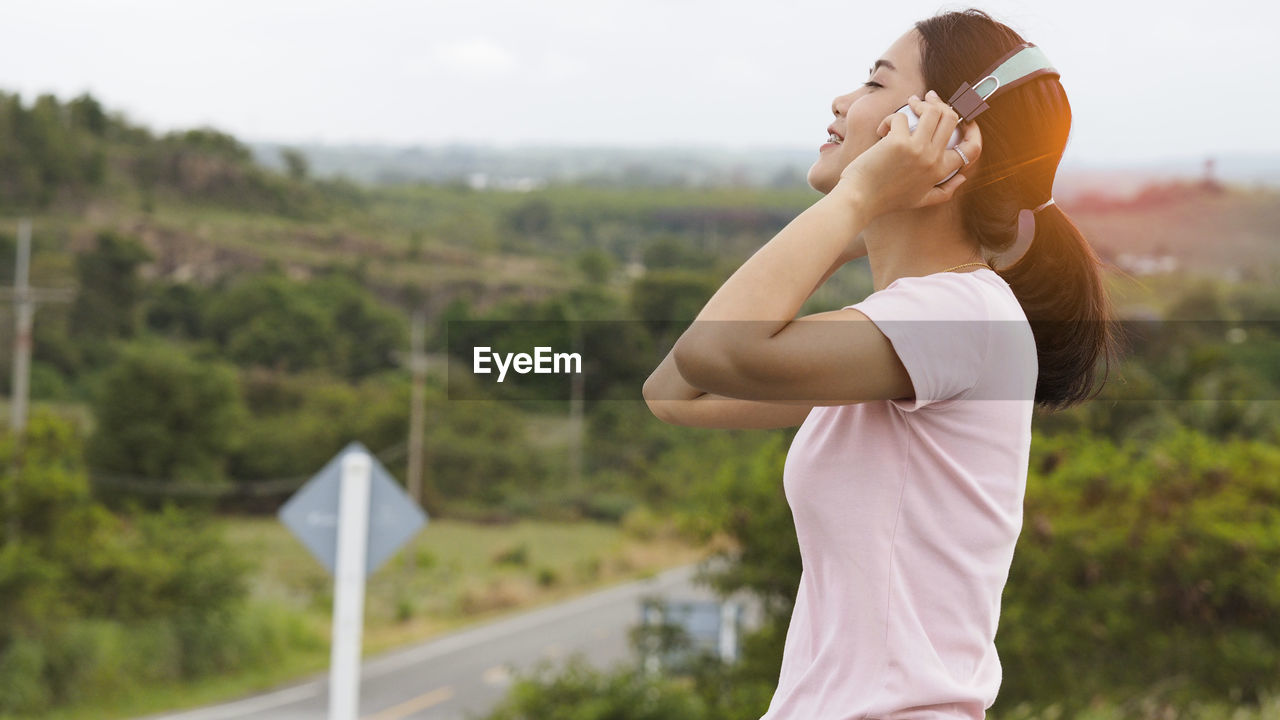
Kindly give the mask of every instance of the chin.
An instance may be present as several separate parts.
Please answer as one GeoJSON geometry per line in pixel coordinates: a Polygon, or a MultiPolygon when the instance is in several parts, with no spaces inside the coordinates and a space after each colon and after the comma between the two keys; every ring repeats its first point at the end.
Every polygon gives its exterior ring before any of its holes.
{"type": "Polygon", "coordinates": [[[839,181],[841,173],[849,161],[840,156],[833,150],[819,156],[810,168],[807,175],[807,180],[810,187],[825,195],[831,192],[839,181]]]}
{"type": "Polygon", "coordinates": [[[828,171],[824,168],[819,167],[820,161],[810,168],[807,178],[808,185],[822,194],[828,194],[835,186],[838,181],[838,177],[832,177],[828,171]]]}

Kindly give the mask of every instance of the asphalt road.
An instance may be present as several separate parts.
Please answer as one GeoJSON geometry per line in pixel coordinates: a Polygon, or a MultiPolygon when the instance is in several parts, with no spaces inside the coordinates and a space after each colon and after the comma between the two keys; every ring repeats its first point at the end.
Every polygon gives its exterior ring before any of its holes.
{"type": "MultiPolygon", "coordinates": [[[[695,564],[666,571],[650,579],[626,583],[545,608],[530,611],[439,637],[426,643],[363,660],[360,699],[360,720],[472,720],[490,711],[507,693],[514,672],[531,669],[539,660],[549,659],[559,667],[571,654],[580,653],[599,670],[635,659],[627,638],[628,630],[641,622],[641,598],[658,595],[670,600],[712,600],[715,593],[693,583],[695,564]]],[[[328,671],[303,682],[237,701],[173,714],[150,716],[144,720],[323,720],[327,719],[328,671]]],[[[746,612],[743,627],[754,627],[759,610],[747,597],[742,599],[746,612]]]]}

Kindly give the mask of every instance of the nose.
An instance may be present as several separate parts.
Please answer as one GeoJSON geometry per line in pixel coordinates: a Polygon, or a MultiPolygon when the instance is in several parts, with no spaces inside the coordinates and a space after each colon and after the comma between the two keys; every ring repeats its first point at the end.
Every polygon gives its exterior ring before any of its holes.
{"type": "Polygon", "coordinates": [[[836,117],[839,117],[846,112],[848,107],[851,102],[851,97],[852,93],[842,95],[838,96],[833,99],[831,108],[833,113],[836,117]]]}

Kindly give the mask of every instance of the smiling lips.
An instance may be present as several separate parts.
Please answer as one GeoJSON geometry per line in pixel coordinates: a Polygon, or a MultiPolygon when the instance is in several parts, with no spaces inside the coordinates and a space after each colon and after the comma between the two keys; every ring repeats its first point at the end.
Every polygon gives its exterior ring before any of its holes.
{"type": "Polygon", "coordinates": [[[827,128],[829,133],[828,144],[838,144],[843,142],[843,136],[836,132],[834,124],[833,124],[827,128]]]}

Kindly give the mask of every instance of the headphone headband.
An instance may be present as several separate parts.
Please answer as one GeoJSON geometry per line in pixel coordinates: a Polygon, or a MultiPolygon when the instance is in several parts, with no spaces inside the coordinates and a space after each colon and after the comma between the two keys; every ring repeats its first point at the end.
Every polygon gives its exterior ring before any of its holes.
{"type": "Polygon", "coordinates": [[[1002,56],[983,72],[980,79],[973,85],[965,82],[957,89],[948,102],[961,116],[961,121],[971,121],[988,108],[986,101],[996,94],[1004,92],[1043,75],[1061,76],[1042,51],[1032,43],[1021,43],[1002,56]],[[977,88],[988,83],[995,83],[985,94],[979,94],[977,88]]]}

